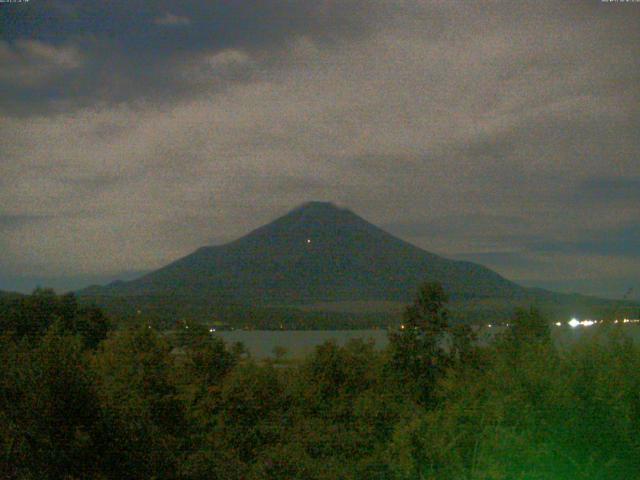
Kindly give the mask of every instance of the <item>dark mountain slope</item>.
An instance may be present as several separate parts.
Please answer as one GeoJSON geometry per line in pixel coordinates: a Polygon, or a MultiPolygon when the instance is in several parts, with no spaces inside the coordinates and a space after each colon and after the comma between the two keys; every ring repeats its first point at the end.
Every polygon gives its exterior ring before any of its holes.
{"type": "Polygon", "coordinates": [[[522,298],[528,296],[528,291],[485,267],[468,262],[450,260],[428,252],[397,238],[366,221],[352,212],[329,203],[313,202],[302,205],[274,221],[251,232],[242,238],[221,246],[206,247],[136,280],[87,289],[82,294],[126,296],[166,295],[222,301],[268,305],[301,304],[331,301],[368,300],[409,301],[418,285],[426,280],[436,280],[442,282],[455,300],[483,298],[522,298]]]}

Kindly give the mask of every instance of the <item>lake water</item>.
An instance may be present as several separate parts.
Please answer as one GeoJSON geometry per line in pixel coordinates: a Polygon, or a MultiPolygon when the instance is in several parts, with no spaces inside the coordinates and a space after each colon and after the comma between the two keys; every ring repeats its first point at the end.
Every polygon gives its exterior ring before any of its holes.
{"type": "MultiPolygon", "coordinates": [[[[387,330],[381,330],[298,331],[253,331],[236,330],[218,332],[214,333],[229,343],[242,342],[254,357],[261,358],[273,356],[274,347],[284,347],[287,351],[287,358],[303,356],[313,351],[315,347],[329,340],[333,340],[339,345],[343,345],[352,339],[362,339],[366,341],[373,341],[377,348],[383,348],[388,344],[387,330]]],[[[581,338],[596,336],[602,336],[609,327],[594,326],[577,328],[563,327],[554,328],[552,333],[556,343],[561,346],[570,344],[581,338]]],[[[620,328],[636,342],[640,343],[640,325],[626,325],[620,328]]],[[[478,332],[479,339],[483,342],[489,341],[502,329],[494,327],[490,329],[484,328],[478,332]]]]}
{"type": "Polygon", "coordinates": [[[384,348],[388,343],[386,330],[356,330],[322,331],[309,330],[299,331],[261,331],[257,330],[253,331],[236,330],[232,331],[224,331],[214,333],[228,342],[242,342],[254,357],[262,358],[272,356],[275,347],[284,347],[287,351],[287,358],[303,356],[313,351],[315,347],[329,340],[333,340],[339,345],[343,345],[352,339],[362,339],[366,341],[373,341],[377,348],[384,348]]]}

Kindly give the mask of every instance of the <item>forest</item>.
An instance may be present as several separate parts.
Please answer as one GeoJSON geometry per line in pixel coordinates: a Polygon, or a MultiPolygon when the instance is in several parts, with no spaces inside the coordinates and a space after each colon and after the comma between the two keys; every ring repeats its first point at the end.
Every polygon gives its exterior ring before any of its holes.
{"type": "Polygon", "coordinates": [[[404,329],[389,330],[389,346],[381,351],[365,341],[352,341],[343,347],[327,341],[306,358],[289,359],[281,352],[266,360],[253,359],[240,344],[228,345],[195,323],[170,336],[142,318],[137,324],[123,326],[96,307],[81,306],[73,295],[57,295],[49,290],[38,290],[27,296],[8,296],[0,299],[0,478],[13,479],[525,479],[640,479],[640,350],[617,324],[599,326],[599,334],[558,349],[551,338],[549,322],[535,307],[516,311],[506,332],[488,346],[477,343],[470,327],[452,324],[447,312],[447,297],[439,283],[425,284],[404,313],[404,329]]]}

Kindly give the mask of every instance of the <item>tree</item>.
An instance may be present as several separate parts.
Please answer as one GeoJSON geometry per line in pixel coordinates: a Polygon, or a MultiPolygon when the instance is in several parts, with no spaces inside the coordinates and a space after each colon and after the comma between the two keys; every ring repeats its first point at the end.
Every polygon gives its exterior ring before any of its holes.
{"type": "Polygon", "coordinates": [[[433,400],[433,389],[437,380],[444,372],[450,360],[450,354],[445,350],[446,344],[450,340],[447,336],[449,332],[448,313],[445,307],[448,297],[441,284],[437,283],[425,283],[419,290],[413,304],[409,305],[404,312],[404,322],[400,330],[389,334],[391,358],[391,367],[399,376],[399,380],[402,384],[413,387],[418,400],[424,403],[428,403],[433,400]]]}
{"type": "Polygon", "coordinates": [[[75,296],[71,293],[59,296],[51,289],[38,289],[28,296],[11,298],[3,301],[0,307],[0,332],[8,332],[17,338],[27,338],[33,341],[41,338],[47,331],[52,324],[57,323],[57,327],[60,333],[72,335],[80,335],[86,348],[95,349],[99,342],[105,339],[110,326],[108,319],[100,308],[94,306],[80,307],[75,296]]]}
{"type": "Polygon", "coordinates": [[[51,324],[58,319],[63,326],[73,316],[75,307],[72,296],[57,297],[52,289],[43,289],[37,288],[32,295],[8,299],[4,305],[0,321],[0,327],[3,332],[7,332],[19,339],[25,337],[31,340],[37,339],[43,336],[51,324]]]}
{"type": "MultiPolygon", "coordinates": [[[[226,377],[222,387],[219,406],[216,417],[217,421],[216,434],[209,437],[210,443],[202,447],[211,450],[224,450],[232,454],[236,458],[229,465],[242,464],[249,467],[269,445],[275,445],[284,441],[284,428],[287,423],[284,419],[286,415],[288,400],[278,373],[271,364],[260,366],[250,361],[238,366],[226,377]]],[[[226,475],[218,474],[224,478],[244,478],[244,475],[227,471],[226,475]]]]}
{"type": "Polygon", "coordinates": [[[174,364],[170,345],[152,329],[143,327],[117,332],[101,343],[93,359],[92,367],[95,373],[95,384],[106,426],[106,436],[101,457],[104,471],[113,478],[174,478],[177,467],[181,442],[186,430],[186,424],[183,405],[179,398],[174,378],[174,364]]]}
{"type": "Polygon", "coordinates": [[[413,304],[406,307],[404,314],[404,321],[405,329],[417,329],[424,335],[434,339],[439,335],[445,332],[448,327],[448,312],[445,307],[449,299],[447,294],[441,284],[436,282],[430,282],[422,285],[418,292],[413,304]]]}
{"type": "Polygon", "coordinates": [[[511,325],[505,334],[504,338],[511,347],[519,347],[528,344],[550,344],[551,340],[551,333],[548,319],[544,317],[538,308],[531,306],[528,310],[521,308],[517,309],[511,321],[511,325]]]}
{"type": "Polygon", "coordinates": [[[0,359],[4,365],[0,372],[0,443],[4,448],[0,462],[0,478],[85,478],[94,471],[100,451],[96,444],[99,428],[100,416],[96,398],[81,341],[78,337],[65,334],[57,322],[48,331],[37,345],[33,347],[25,338],[17,343],[5,338],[0,347],[0,359]]]}
{"type": "Polygon", "coordinates": [[[110,321],[101,309],[96,306],[79,307],[76,311],[70,331],[75,334],[79,334],[82,338],[86,347],[90,349],[95,350],[100,342],[107,338],[107,335],[111,327],[110,321]]]}

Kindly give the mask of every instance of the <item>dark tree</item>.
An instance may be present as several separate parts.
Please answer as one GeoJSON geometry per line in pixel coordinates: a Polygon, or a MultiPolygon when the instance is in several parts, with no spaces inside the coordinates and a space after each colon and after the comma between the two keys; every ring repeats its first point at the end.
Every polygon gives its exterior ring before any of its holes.
{"type": "Polygon", "coordinates": [[[425,335],[436,336],[444,332],[448,326],[448,312],[445,307],[449,299],[447,294],[440,283],[433,282],[431,283],[425,283],[419,290],[413,304],[409,305],[404,312],[404,324],[406,329],[417,329],[425,335]]]}
{"type": "Polygon", "coordinates": [[[81,341],[78,337],[63,334],[56,322],[34,348],[24,339],[18,343],[0,340],[1,358],[4,366],[0,371],[0,444],[4,447],[0,461],[0,478],[87,478],[94,470],[100,450],[95,443],[100,415],[81,341]]]}
{"type": "Polygon", "coordinates": [[[448,341],[447,334],[449,329],[448,320],[448,313],[445,307],[448,297],[441,284],[437,283],[426,283],[420,288],[413,304],[407,307],[404,313],[404,322],[400,330],[390,334],[391,367],[399,376],[399,380],[405,385],[413,388],[418,400],[424,403],[430,403],[433,398],[433,389],[437,380],[443,373],[450,361],[450,357],[445,348],[448,341]]]}
{"type": "Polygon", "coordinates": [[[542,314],[538,308],[532,306],[528,309],[517,309],[511,321],[510,327],[506,334],[506,340],[517,345],[548,343],[551,341],[551,333],[548,319],[542,314]]]}
{"type": "Polygon", "coordinates": [[[55,322],[60,334],[79,335],[85,347],[95,349],[100,341],[104,340],[110,327],[110,323],[101,309],[95,306],[85,307],[79,307],[76,297],[72,294],[56,295],[53,290],[37,288],[31,295],[7,299],[0,302],[0,333],[7,333],[19,339],[26,338],[33,341],[40,339],[55,322]]]}

